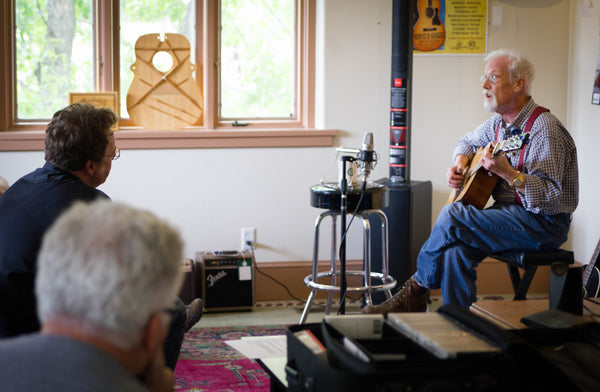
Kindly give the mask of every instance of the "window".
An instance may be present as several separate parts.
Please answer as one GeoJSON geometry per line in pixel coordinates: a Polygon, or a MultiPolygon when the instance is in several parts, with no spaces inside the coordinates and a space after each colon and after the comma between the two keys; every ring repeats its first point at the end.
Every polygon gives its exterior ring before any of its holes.
{"type": "Polygon", "coordinates": [[[0,98],[0,150],[38,150],[43,148],[43,131],[52,113],[68,104],[68,92],[119,91],[121,99],[121,119],[117,136],[120,148],[327,146],[332,145],[336,130],[314,130],[314,34],[315,0],[105,0],[13,0],[0,3],[0,51],[9,55],[0,62],[0,89],[11,92],[0,98]],[[140,87],[149,80],[136,81],[138,66],[152,62],[173,91],[182,90],[197,109],[196,116],[181,115],[184,126],[162,128],[139,124],[140,119],[126,109],[137,104],[145,94],[166,94],[166,105],[181,110],[182,106],[157,82],[147,87],[140,87]],[[152,56],[140,59],[135,46],[141,35],[159,32],[162,40],[182,36],[189,46],[189,60],[180,58],[181,50],[155,50],[152,56]],[[185,69],[188,86],[197,93],[187,93],[179,81],[168,80],[175,70],[185,69]],[[140,90],[135,98],[127,97],[136,87],[140,90]]]}
{"type": "Polygon", "coordinates": [[[44,7],[37,7],[33,0],[17,0],[15,10],[15,25],[16,31],[14,39],[16,62],[15,78],[16,82],[14,87],[16,92],[15,109],[17,121],[25,121],[49,119],[51,114],[68,103],[68,91],[94,91],[94,61],[92,0],[72,1],[47,0],[44,7]]]}
{"type": "MultiPolygon", "coordinates": [[[[155,107],[166,97],[173,99],[172,94],[183,94],[187,92],[175,87],[170,78],[173,73],[184,71],[190,82],[187,86],[191,86],[198,92],[194,98],[199,101],[197,107],[202,108],[202,95],[199,91],[198,82],[202,80],[203,75],[190,67],[184,70],[184,65],[196,64],[196,46],[197,31],[195,19],[196,14],[196,0],[119,0],[119,85],[123,87],[121,97],[121,118],[129,119],[139,111],[144,122],[143,114],[152,113],[151,107],[155,107]],[[142,93],[139,97],[129,99],[133,113],[128,112],[128,93],[142,93]],[[183,45],[185,49],[177,50],[173,45],[183,45]],[[159,39],[154,38],[158,32],[160,34],[159,39]]],[[[157,110],[167,111],[174,110],[164,105],[157,110]]],[[[167,113],[182,116],[186,113],[167,113]]]]}
{"type": "Polygon", "coordinates": [[[295,117],[295,85],[294,81],[295,71],[295,9],[293,0],[252,0],[240,1],[222,0],[221,5],[220,16],[221,26],[220,30],[219,103],[220,120],[251,119],[267,119],[272,118],[289,119],[295,117]]]}

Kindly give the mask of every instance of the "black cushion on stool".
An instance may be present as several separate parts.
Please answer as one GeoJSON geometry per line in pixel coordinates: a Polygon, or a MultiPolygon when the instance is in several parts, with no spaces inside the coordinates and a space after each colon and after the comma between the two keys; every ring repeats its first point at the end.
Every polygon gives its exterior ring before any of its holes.
{"type": "Polygon", "coordinates": [[[574,255],[572,251],[561,249],[554,249],[546,251],[532,251],[514,250],[490,255],[490,257],[506,263],[508,268],[515,295],[513,299],[518,300],[526,299],[526,294],[538,266],[543,265],[551,265],[555,263],[574,264],[574,255]],[[523,277],[519,273],[519,268],[524,270],[523,277]]]}
{"type": "Polygon", "coordinates": [[[528,265],[550,265],[555,262],[565,262],[568,264],[574,264],[574,255],[572,251],[561,249],[553,249],[555,250],[541,251],[531,251],[513,250],[501,253],[491,255],[492,258],[521,267],[528,265]]]}

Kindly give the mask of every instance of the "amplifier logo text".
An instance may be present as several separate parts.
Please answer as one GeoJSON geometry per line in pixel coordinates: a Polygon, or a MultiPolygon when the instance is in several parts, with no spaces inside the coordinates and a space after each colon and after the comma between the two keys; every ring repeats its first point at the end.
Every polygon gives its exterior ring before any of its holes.
{"type": "Polygon", "coordinates": [[[206,278],[208,285],[208,287],[212,287],[221,279],[227,275],[227,272],[223,271],[225,270],[220,270],[216,275],[208,275],[206,278]]]}

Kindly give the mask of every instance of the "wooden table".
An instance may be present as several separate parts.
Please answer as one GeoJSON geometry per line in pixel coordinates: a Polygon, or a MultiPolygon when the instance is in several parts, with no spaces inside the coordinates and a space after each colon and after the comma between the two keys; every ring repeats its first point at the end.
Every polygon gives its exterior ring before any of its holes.
{"type": "MultiPolygon", "coordinates": [[[[471,305],[470,311],[506,329],[519,329],[528,327],[520,321],[523,317],[549,309],[549,303],[548,299],[528,299],[530,300],[508,301],[494,301],[476,302],[471,305]]],[[[600,322],[600,317],[596,316],[600,313],[600,304],[584,300],[584,304],[589,310],[584,309],[584,316],[585,316],[600,322]],[[596,315],[591,315],[590,310],[596,315]]]]}

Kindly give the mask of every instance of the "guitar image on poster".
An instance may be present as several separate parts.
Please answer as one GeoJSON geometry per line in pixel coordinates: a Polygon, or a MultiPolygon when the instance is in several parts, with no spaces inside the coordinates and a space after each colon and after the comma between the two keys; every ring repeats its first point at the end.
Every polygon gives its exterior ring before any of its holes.
{"type": "Polygon", "coordinates": [[[440,18],[440,0],[417,0],[418,18],[415,24],[413,32],[413,43],[414,49],[421,51],[432,51],[438,49],[443,46],[446,36],[445,28],[440,18]]]}

